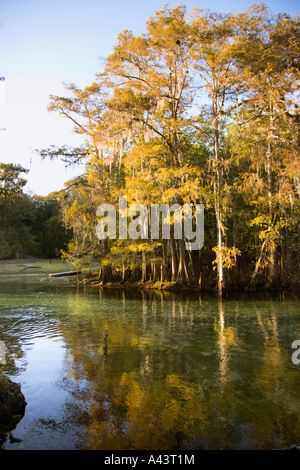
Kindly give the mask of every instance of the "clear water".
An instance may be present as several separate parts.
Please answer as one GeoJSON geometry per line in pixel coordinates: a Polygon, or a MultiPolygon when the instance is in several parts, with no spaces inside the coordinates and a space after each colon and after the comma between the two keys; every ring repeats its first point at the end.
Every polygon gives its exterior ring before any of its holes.
{"type": "Polygon", "coordinates": [[[295,298],[241,298],[219,301],[212,297],[187,294],[111,290],[77,287],[66,282],[21,275],[0,277],[0,339],[6,343],[6,363],[0,367],[13,381],[20,383],[27,402],[26,413],[13,432],[23,442],[3,444],[6,449],[149,449],[153,450],[198,449],[265,449],[280,448],[300,442],[300,366],[292,363],[292,342],[300,337],[300,302],[295,298]]]}

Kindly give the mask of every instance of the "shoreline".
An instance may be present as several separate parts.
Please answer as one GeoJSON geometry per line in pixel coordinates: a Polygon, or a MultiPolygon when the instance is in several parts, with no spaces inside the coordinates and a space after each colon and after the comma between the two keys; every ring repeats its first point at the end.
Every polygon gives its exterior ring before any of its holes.
{"type": "MultiPolygon", "coordinates": [[[[209,286],[205,288],[203,286],[187,285],[181,284],[174,282],[164,282],[166,283],[149,281],[145,282],[137,281],[124,281],[126,282],[117,281],[105,282],[89,278],[84,278],[76,280],[69,280],[75,284],[80,284],[84,286],[112,290],[114,289],[119,290],[155,291],[177,293],[190,293],[207,294],[212,295],[218,298],[217,286],[209,286]]],[[[297,295],[300,289],[284,286],[277,288],[269,288],[263,285],[250,288],[234,287],[232,286],[224,289],[222,297],[225,298],[229,298],[238,295],[246,295],[250,297],[260,295],[282,296],[287,295],[297,295]]]]}

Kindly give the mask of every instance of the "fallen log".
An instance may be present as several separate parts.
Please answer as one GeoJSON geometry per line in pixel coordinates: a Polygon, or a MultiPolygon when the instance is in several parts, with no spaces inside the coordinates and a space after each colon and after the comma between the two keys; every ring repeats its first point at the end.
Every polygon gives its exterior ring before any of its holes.
{"type": "Polygon", "coordinates": [[[95,267],[97,268],[84,269],[75,271],[70,271],[58,273],[51,273],[47,275],[50,277],[55,277],[72,276],[77,275],[85,273],[86,274],[90,272],[95,271],[99,269],[99,267],[95,267]]]}
{"type": "Polygon", "coordinates": [[[41,266],[35,265],[21,264],[17,264],[17,266],[22,266],[26,268],[41,268],[41,266]]]}
{"type": "Polygon", "coordinates": [[[51,273],[47,275],[50,277],[56,277],[71,276],[79,274],[83,273],[82,272],[82,270],[77,270],[79,271],[72,271],[57,273],[51,273]]]}
{"type": "Polygon", "coordinates": [[[29,268],[33,269],[33,268],[37,269],[41,269],[41,266],[33,265],[16,265],[19,266],[25,266],[24,268],[17,272],[22,272],[27,269],[31,269],[29,268]]]}

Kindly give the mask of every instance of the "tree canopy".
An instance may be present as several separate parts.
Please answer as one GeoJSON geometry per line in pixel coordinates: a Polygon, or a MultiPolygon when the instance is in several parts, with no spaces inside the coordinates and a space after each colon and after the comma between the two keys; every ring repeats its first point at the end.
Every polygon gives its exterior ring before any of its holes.
{"type": "Polygon", "coordinates": [[[225,289],[259,285],[265,286],[293,285],[299,281],[299,106],[292,97],[299,79],[299,17],[272,14],[263,4],[257,4],[240,14],[224,14],[195,8],[189,15],[185,6],[165,7],[150,17],[146,24],[146,32],[138,36],[127,30],[121,32],[112,53],[105,59],[102,71],[96,75],[94,83],[82,89],[73,84],[66,85],[67,97],[51,96],[49,109],[72,121],[75,132],[82,135],[84,142],[81,148],[53,147],[39,151],[43,157],[60,158],[71,164],[86,160],[85,174],[67,183],[60,195],[65,224],[73,231],[73,237],[63,256],[78,264],[89,264],[94,260],[102,261],[100,276],[103,282],[114,279],[121,281],[132,280],[179,283],[206,286],[217,285],[219,294],[225,289]],[[205,204],[205,247],[198,251],[185,250],[184,241],[171,236],[169,240],[99,240],[96,235],[96,209],[102,202],[116,205],[119,195],[126,195],[129,203],[138,202],[149,206],[156,203],[205,204]]]}

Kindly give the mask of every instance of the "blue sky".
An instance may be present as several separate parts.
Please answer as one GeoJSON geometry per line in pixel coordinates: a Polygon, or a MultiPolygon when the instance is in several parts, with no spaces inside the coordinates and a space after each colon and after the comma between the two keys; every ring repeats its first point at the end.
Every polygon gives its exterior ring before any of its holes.
{"type": "MultiPolygon", "coordinates": [[[[0,128],[6,128],[6,132],[0,131],[0,161],[19,163],[31,170],[27,175],[28,183],[26,189],[40,195],[44,195],[62,188],[64,182],[80,172],[79,168],[71,170],[59,162],[43,161],[33,153],[34,149],[63,144],[76,145],[82,142],[81,138],[73,133],[71,124],[54,113],[48,113],[49,94],[64,94],[62,82],[72,82],[83,87],[90,84],[100,69],[99,57],[106,57],[116,43],[118,34],[125,29],[132,30],[135,35],[145,32],[145,24],[148,18],[163,7],[164,3],[174,7],[180,1],[110,0],[0,0],[0,76],[5,76],[5,103],[3,103],[3,89],[0,89],[0,128]]],[[[256,2],[244,0],[226,1],[213,0],[207,1],[194,0],[182,2],[189,9],[194,7],[211,9],[216,11],[239,12],[244,11],[256,2]]],[[[274,13],[284,12],[293,16],[300,12],[299,2],[292,0],[263,1],[274,13]]]]}

